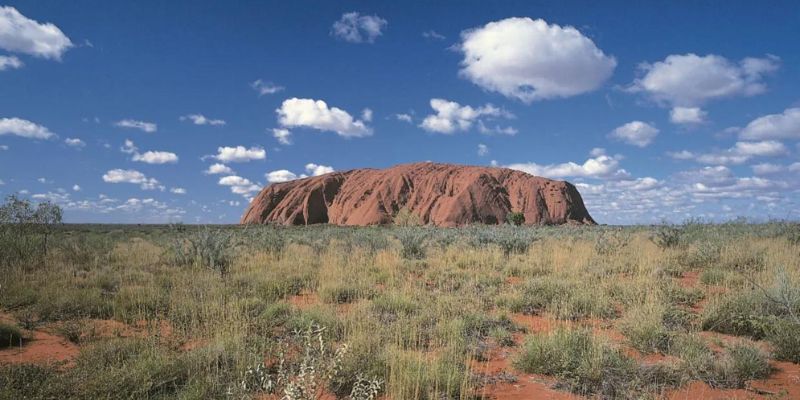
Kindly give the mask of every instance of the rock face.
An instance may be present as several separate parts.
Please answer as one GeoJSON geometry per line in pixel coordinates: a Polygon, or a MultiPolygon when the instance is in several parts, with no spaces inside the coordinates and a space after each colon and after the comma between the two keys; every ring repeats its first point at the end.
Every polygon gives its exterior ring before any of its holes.
{"type": "Polygon", "coordinates": [[[426,162],[400,165],[386,169],[358,169],[272,184],[266,187],[254,198],[241,219],[241,224],[272,223],[287,225],[299,225],[323,223],[360,226],[391,223],[397,212],[405,207],[427,224],[450,227],[475,223],[494,224],[504,223],[509,212],[523,212],[526,225],[545,224],[595,224],[575,186],[565,181],[556,181],[509,169],[442,164],[426,162]]]}

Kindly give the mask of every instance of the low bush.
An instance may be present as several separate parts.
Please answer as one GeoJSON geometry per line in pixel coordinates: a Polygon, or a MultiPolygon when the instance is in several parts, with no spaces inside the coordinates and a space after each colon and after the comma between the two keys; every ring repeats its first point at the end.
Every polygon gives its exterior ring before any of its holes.
{"type": "Polygon", "coordinates": [[[724,270],[713,268],[709,268],[711,269],[706,269],[701,272],[699,279],[700,282],[705,285],[719,285],[723,284],[726,280],[728,273],[724,270]]]}
{"type": "Polygon", "coordinates": [[[5,348],[10,347],[21,346],[23,339],[23,335],[21,331],[17,326],[9,324],[10,323],[0,322],[0,348],[5,348]]]}
{"type": "Polygon", "coordinates": [[[342,282],[344,283],[328,285],[327,284],[320,288],[319,293],[322,300],[328,303],[340,304],[351,303],[359,299],[366,298],[370,298],[373,294],[373,290],[369,287],[363,284],[342,282]]]}
{"type": "Polygon", "coordinates": [[[595,252],[599,255],[603,256],[618,255],[629,245],[631,238],[630,233],[620,229],[615,229],[611,230],[605,230],[601,231],[595,240],[595,252]]]}
{"type": "Polygon", "coordinates": [[[670,347],[673,335],[665,325],[664,323],[666,311],[663,305],[655,303],[649,303],[629,309],[619,323],[619,329],[626,337],[634,348],[644,353],[663,352],[667,351],[670,347]]]}
{"type": "Polygon", "coordinates": [[[767,331],[766,339],[770,342],[773,348],[773,354],[776,359],[796,363],[800,363],[800,323],[784,319],[774,319],[767,331]]]}
{"type": "Polygon", "coordinates": [[[424,228],[403,228],[396,231],[394,236],[401,243],[401,256],[406,259],[424,259],[426,252],[427,241],[429,234],[424,228]]]}
{"type": "Polygon", "coordinates": [[[585,395],[598,394],[605,397],[621,397],[635,380],[636,373],[636,364],[632,359],[623,354],[620,350],[597,338],[588,330],[573,330],[559,329],[548,334],[541,334],[528,337],[519,356],[514,362],[515,367],[527,373],[537,373],[557,376],[564,380],[572,391],[585,395]]]}
{"type": "Polygon", "coordinates": [[[681,245],[682,229],[668,224],[662,224],[653,230],[650,236],[651,241],[656,244],[659,248],[664,249],[673,248],[681,245]]]}
{"type": "Polygon", "coordinates": [[[430,355],[419,352],[392,348],[389,352],[388,358],[390,383],[387,387],[388,398],[401,399],[435,400],[444,399],[459,399],[468,394],[469,384],[469,376],[466,366],[466,358],[458,352],[454,352],[446,349],[437,355],[430,355]]]}
{"type": "Polygon", "coordinates": [[[754,345],[750,344],[738,343],[727,349],[720,359],[716,363],[711,376],[707,377],[706,381],[711,385],[715,387],[726,388],[744,388],[747,381],[755,379],[762,379],[768,377],[772,371],[767,355],[754,345]]]}
{"type": "Polygon", "coordinates": [[[525,223],[525,218],[524,213],[520,212],[510,212],[509,214],[508,212],[506,219],[508,223],[515,226],[519,226],[525,223]]]}
{"type": "Polygon", "coordinates": [[[748,291],[728,294],[709,304],[705,309],[702,316],[702,329],[728,334],[751,337],[759,340],[765,336],[768,322],[766,318],[770,313],[769,306],[762,295],[754,291],[748,291]]]}
{"type": "Polygon", "coordinates": [[[209,268],[218,272],[222,275],[226,275],[228,271],[233,258],[234,234],[227,232],[206,227],[195,231],[188,235],[180,236],[173,241],[171,250],[174,262],[179,265],[191,265],[209,268]]]}
{"type": "Polygon", "coordinates": [[[58,392],[58,377],[56,368],[53,366],[23,363],[24,364],[12,364],[0,366],[0,398],[5,399],[53,399],[62,398],[58,392]]]}
{"type": "Polygon", "coordinates": [[[671,353],[680,359],[679,366],[686,379],[696,379],[704,381],[713,387],[724,388],[744,388],[747,381],[766,378],[772,371],[767,354],[754,345],[743,342],[737,343],[725,349],[721,355],[717,356],[705,343],[702,338],[696,335],[683,335],[676,339],[671,353]]]}

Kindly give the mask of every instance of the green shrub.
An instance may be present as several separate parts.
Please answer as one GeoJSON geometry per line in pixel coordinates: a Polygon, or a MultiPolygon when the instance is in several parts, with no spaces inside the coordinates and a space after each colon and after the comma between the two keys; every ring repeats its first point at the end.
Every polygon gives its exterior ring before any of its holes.
{"type": "Polygon", "coordinates": [[[128,322],[144,319],[153,319],[167,311],[169,303],[169,291],[163,288],[152,285],[140,286],[123,286],[114,299],[114,313],[116,318],[128,322]]]}
{"type": "Polygon", "coordinates": [[[179,237],[173,241],[171,250],[174,262],[178,265],[191,265],[209,268],[218,272],[222,275],[226,275],[228,271],[233,258],[234,234],[225,232],[221,230],[204,227],[183,237],[179,237]]]}
{"type": "Polygon", "coordinates": [[[715,387],[728,388],[744,388],[747,381],[755,379],[762,379],[768,377],[772,371],[767,355],[755,346],[750,344],[739,343],[728,349],[716,364],[711,377],[706,381],[711,385],[715,387]]]}
{"type": "Polygon", "coordinates": [[[707,380],[708,373],[714,369],[715,356],[714,352],[710,349],[702,337],[696,334],[684,334],[675,336],[669,349],[668,353],[680,359],[679,365],[683,375],[689,380],[695,379],[700,380],[707,380]]]}
{"type": "Polygon", "coordinates": [[[669,348],[672,340],[672,334],[667,328],[664,323],[665,315],[665,307],[659,304],[645,304],[645,305],[634,307],[628,310],[619,324],[619,329],[627,338],[633,347],[644,353],[663,352],[669,348]]]}
{"type": "Polygon", "coordinates": [[[339,304],[350,303],[363,298],[368,298],[372,296],[373,292],[371,288],[361,284],[351,283],[346,282],[333,285],[326,285],[319,290],[320,297],[324,302],[339,304]]]}
{"type": "MultiPolygon", "coordinates": [[[[260,281],[253,283],[255,286],[255,295],[269,302],[280,300],[292,295],[297,295],[301,293],[302,289],[308,286],[308,282],[302,277],[288,275],[290,276],[278,276],[268,280],[260,281]]],[[[253,279],[249,277],[244,277],[247,279],[253,279]]]]}
{"type": "Polygon", "coordinates": [[[692,288],[683,287],[672,280],[666,280],[658,287],[665,300],[669,303],[675,305],[679,305],[690,306],[696,304],[699,300],[703,299],[705,295],[702,289],[694,287],[692,288]]]}
{"type": "Polygon", "coordinates": [[[592,317],[599,318],[609,318],[617,316],[616,310],[608,297],[603,294],[593,290],[589,287],[575,286],[568,292],[562,294],[563,297],[554,301],[549,305],[548,309],[556,318],[566,320],[575,320],[592,317]]]}
{"type": "Polygon", "coordinates": [[[767,331],[767,335],[766,339],[770,342],[773,348],[773,354],[776,359],[796,363],[800,363],[800,323],[784,319],[773,319],[767,331]]]}
{"type": "Polygon", "coordinates": [[[682,229],[666,224],[662,224],[652,231],[650,238],[652,242],[662,249],[665,249],[677,247],[681,244],[682,229]]]}
{"type": "Polygon", "coordinates": [[[22,345],[23,337],[21,330],[17,327],[8,323],[0,322],[0,348],[14,347],[22,345]]]}
{"type": "Polygon", "coordinates": [[[512,312],[528,314],[539,314],[556,301],[572,292],[572,286],[565,281],[549,278],[535,278],[526,282],[523,286],[520,295],[510,299],[508,306],[512,312]]]}
{"type": "Polygon", "coordinates": [[[761,294],[753,291],[728,294],[713,302],[706,307],[702,316],[702,329],[740,336],[748,336],[759,340],[765,336],[767,324],[767,317],[770,313],[770,306],[761,294]]]}
{"type": "Polygon", "coordinates": [[[12,364],[0,366],[0,399],[49,399],[64,398],[62,393],[58,393],[58,377],[57,370],[52,366],[24,363],[20,364],[12,364]]]}
{"type": "Polygon", "coordinates": [[[101,289],[94,287],[73,287],[68,290],[57,289],[41,294],[41,297],[33,307],[40,320],[45,321],[64,320],[86,318],[109,318],[113,313],[113,308],[112,303],[103,293],[101,289]]]}
{"type": "Polygon", "coordinates": [[[525,254],[536,238],[532,231],[527,229],[516,229],[510,231],[506,230],[499,234],[494,241],[503,251],[504,255],[507,257],[512,254],[525,254]]]}
{"type": "Polygon", "coordinates": [[[508,223],[512,225],[519,226],[525,223],[525,218],[524,213],[520,212],[511,212],[507,214],[506,219],[508,223]]]}
{"type": "Polygon", "coordinates": [[[631,239],[630,233],[627,232],[621,229],[614,229],[612,230],[604,230],[600,231],[595,240],[595,252],[602,256],[607,256],[619,254],[627,247],[631,239]]]}
{"type": "Polygon", "coordinates": [[[331,390],[341,398],[344,398],[353,391],[362,392],[367,381],[385,381],[387,377],[387,353],[383,338],[373,332],[346,337],[346,341],[349,345],[347,353],[342,360],[337,373],[331,383],[331,390]]]}
{"type": "Polygon", "coordinates": [[[401,399],[435,400],[444,399],[459,399],[466,395],[469,388],[469,377],[466,365],[466,358],[458,351],[453,351],[446,349],[434,358],[430,359],[419,352],[396,349],[391,349],[389,356],[389,384],[387,391],[388,398],[401,399]]]}
{"type": "Polygon", "coordinates": [[[676,338],[671,353],[680,359],[679,365],[682,372],[688,379],[700,379],[713,387],[724,388],[743,388],[748,380],[767,378],[772,371],[766,354],[754,345],[746,343],[737,343],[728,348],[718,357],[714,353],[705,343],[701,337],[696,335],[683,335],[676,338]]]}
{"type": "Polygon", "coordinates": [[[419,308],[418,303],[411,298],[397,294],[388,293],[379,295],[372,300],[371,305],[372,310],[379,320],[385,323],[393,322],[401,317],[408,316],[416,312],[419,308]]]}
{"type": "Polygon", "coordinates": [[[66,321],[59,325],[57,329],[57,333],[71,342],[76,344],[80,342],[83,332],[84,332],[85,322],[76,320],[69,320],[71,321],[66,321]]]}
{"type": "Polygon", "coordinates": [[[515,344],[512,332],[508,328],[501,326],[496,326],[489,332],[489,336],[500,346],[507,347],[511,347],[515,345],[515,344]]]}
{"type": "Polygon", "coordinates": [[[596,394],[607,397],[619,397],[628,390],[636,375],[636,365],[634,361],[610,345],[595,338],[590,330],[571,330],[559,329],[551,333],[529,336],[523,346],[521,353],[514,362],[515,367],[527,373],[536,373],[557,376],[566,382],[569,388],[574,392],[585,395],[596,394]]]}
{"type": "Polygon", "coordinates": [[[429,236],[428,230],[421,228],[400,228],[402,229],[397,229],[394,235],[399,241],[401,245],[401,256],[406,259],[424,259],[426,252],[426,242],[429,236]]]}
{"type": "Polygon", "coordinates": [[[703,270],[699,278],[700,282],[705,285],[719,285],[725,282],[727,276],[727,272],[723,270],[713,268],[703,270]]]}

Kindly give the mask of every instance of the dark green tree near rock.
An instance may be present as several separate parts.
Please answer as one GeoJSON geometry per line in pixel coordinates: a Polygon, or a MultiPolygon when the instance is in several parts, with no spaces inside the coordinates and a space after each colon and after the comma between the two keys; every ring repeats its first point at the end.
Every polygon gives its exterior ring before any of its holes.
{"type": "Polygon", "coordinates": [[[509,213],[508,213],[506,218],[508,223],[512,225],[519,226],[525,223],[525,217],[523,213],[521,212],[511,212],[509,213]]]}

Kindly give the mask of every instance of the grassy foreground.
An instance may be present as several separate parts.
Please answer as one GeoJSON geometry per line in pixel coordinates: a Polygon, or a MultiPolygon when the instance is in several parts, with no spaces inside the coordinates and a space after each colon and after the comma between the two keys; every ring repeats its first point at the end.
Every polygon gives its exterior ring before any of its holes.
{"type": "Polygon", "coordinates": [[[0,361],[0,399],[176,398],[183,399],[234,398],[465,399],[491,397],[491,387],[544,374],[555,379],[557,391],[608,398],[657,398],[694,380],[718,389],[749,388],[750,381],[771,376],[775,359],[800,363],[800,226],[786,223],[709,225],[690,223],[675,227],[474,227],[454,229],[415,227],[371,228],[309,227],[305,228],[160,226],[62,226],[51,233],[46,245],[37,234],[5,226],[0,237],[0,355],[37,345],[36,332],[51,333],[77,346],[78,353],[59,362],[0,361]],[[500,373],[479,367],[495,360],[498,351],[508,355],[508,366],[500,373]],[[548,329],[525,322],[547,321],[548,329]]]}

